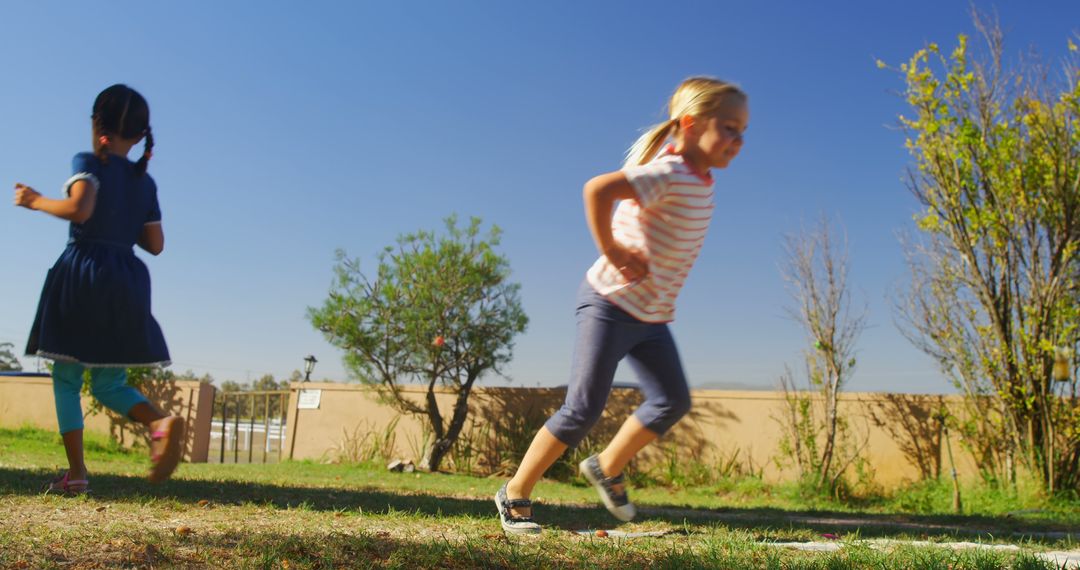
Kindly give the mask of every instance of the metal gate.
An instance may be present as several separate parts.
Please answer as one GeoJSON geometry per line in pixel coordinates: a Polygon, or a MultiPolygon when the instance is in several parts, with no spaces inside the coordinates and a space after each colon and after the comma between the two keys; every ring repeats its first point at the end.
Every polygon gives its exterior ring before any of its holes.
{"type": "Polygon", "coordinates": [[[290,391],[261,391],[227,392],[218,390],[215,396],[208,461],[222,463],[274,463],[281,460],[286,437],[286,423],[290,391]]]}

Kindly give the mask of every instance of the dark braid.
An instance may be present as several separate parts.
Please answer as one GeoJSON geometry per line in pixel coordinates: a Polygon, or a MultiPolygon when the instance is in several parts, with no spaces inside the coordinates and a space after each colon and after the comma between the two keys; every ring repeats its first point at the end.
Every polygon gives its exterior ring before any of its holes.
{"type": "Polygon", "coordinates": [[[101,140],[103,136],[106,136],[105,131],[100,114],[95,113],[92,117],[93,141],[94,154],[103,164],[107,164],[108,160],[108,148],[106,144],[102,144],[101,140]]]}
{"type": "Polygon", "coordinates": [[[145,136],[145,147],[143,155],[135,164],[135,172],[140,176],[145,174],[154,144],[150,124],[149,108],[145,98],[132,88],[122,84],[116,84],[102,91],[95,100],[92,117],[93,121],[95,155],[105,164],[108,160],[108,144],[102,144],[101,138],[115,136],[125,139],[133,139],[145,136]]]}
{"type": "Polygon", "coordinates": [[[135,171],[141,176],[147,171],[148,163],[152,155],[152,150],[154,145],[154,141],[151,127],[147,126],[145,133],[144,148],[144,152],[135,165],[135,171]]]}

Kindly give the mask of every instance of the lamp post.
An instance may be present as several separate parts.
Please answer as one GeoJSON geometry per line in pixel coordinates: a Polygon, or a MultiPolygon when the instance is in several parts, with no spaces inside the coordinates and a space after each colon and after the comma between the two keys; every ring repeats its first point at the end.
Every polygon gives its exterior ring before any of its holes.
{"type": "MultiPolygon", "coordinates": [[[[297,431],[300,409],[300,399],[306,391],[300,388],[297,398],[297,404],[290,426],[287,420],[287,428],[291,434],[289,449],[289,459],[293,458],[295,443],[298,431],[297,431]]],[[[306,383],[310,382],[310,376],[318,360],[313,355],[309,355],[304,358],[305,365],[304,366],[305,376],[303,382],[306,383]]]]}

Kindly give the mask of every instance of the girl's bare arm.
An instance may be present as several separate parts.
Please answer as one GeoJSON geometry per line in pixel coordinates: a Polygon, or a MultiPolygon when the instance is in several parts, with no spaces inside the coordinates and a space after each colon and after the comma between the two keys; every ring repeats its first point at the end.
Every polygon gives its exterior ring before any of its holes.
{"type": "Polygon", "coordinates": [[[78,180],[71,185],[68,197],[63,199],[51,199],[45,197],[30,187],[19,183],[15,183],[15,205],[44,212],[59,218],[77,223],[84,223],[92,216],[96,202],[96,190],[87,180],[78,180]]]}

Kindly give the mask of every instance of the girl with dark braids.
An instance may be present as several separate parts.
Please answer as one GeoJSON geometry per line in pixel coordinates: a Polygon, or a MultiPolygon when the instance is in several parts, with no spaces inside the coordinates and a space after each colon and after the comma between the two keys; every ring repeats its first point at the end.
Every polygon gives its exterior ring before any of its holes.
{"type": "Polygon", "coordinates": [[[105,407],[147,426],[151,433],[151,482],[167,480],[179,462],[183,447],[184,424],[182,418],[163,413],[127,382],[127,367],[161,367],[169,365],[169,353],[160,328],[151,313],[151,292],[148,268],[133,254],[135,245],[155,256],[163,251],[164,239],[155,181],[146,173],[153,146],[147,101],[132,88],[118,84],[105,89],[95,100],[92,113],[93,152],[78,153],[73,160],[73,174],[64,185],[64,198],[51,199],[20,183],[15,184],[15,205],[44,212],[70,222],[66,248],[47,275],[25,354],[53,359],[53,383],[58,422],[70,468],[46,486],[46,492],[81,494],[90,490],[83,455],[83,418],[80,399],[84,370],[90,370],[91,392],[105,407]],[[135,163],[126,158],[132,147],[144,140],[143,154],[135,163]]]}

